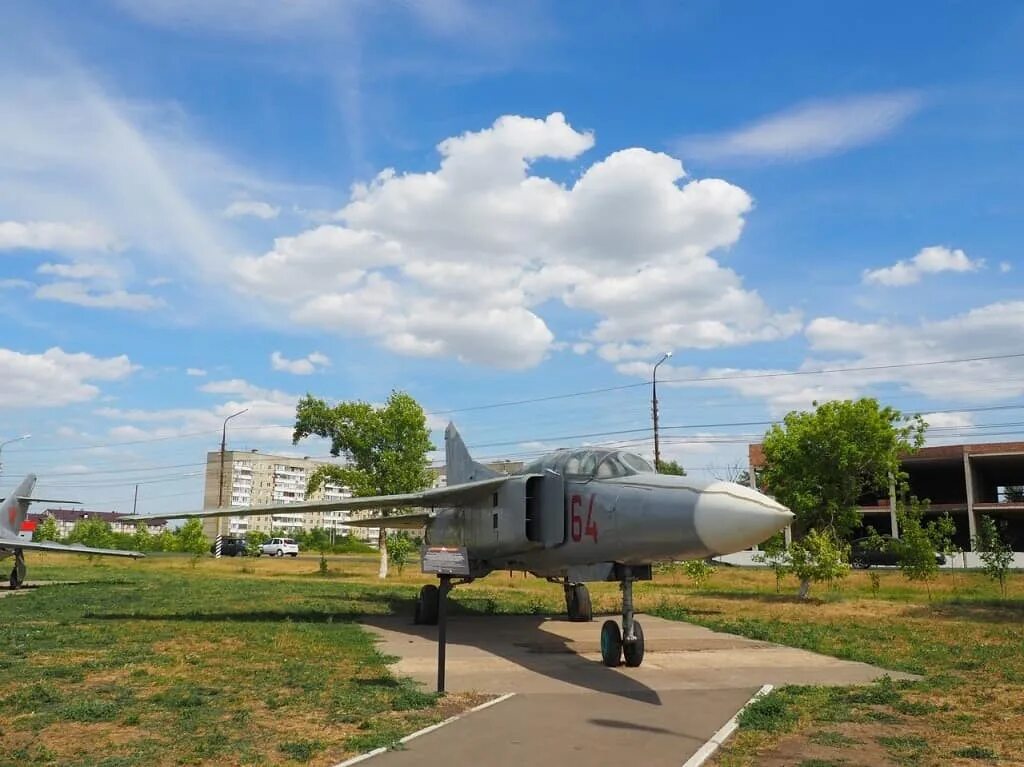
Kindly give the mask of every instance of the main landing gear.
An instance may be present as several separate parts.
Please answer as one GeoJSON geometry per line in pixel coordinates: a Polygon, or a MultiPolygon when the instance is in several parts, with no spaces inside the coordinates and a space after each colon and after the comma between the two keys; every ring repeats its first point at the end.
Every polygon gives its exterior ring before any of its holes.
{"type": "Polygon", "coordinates": [[[14,565],[10,574],[9,585],[11,590],[15,590],[21,587],[25,583],[26,567],[23,551],[19,549],[15,551],[14,560],[14,565]]]}
{"type": "Polygon", "coordinates": [[[422,586],[416,600],[414,616],[414,623],[418,625],[438,625],[442,595],[446,598],[448,593],[456,586],[470,583],[475,579],[470,577],[462,578],[453,581],[451,576],[442,576],[439,585],[429,584],[422,586]]]}
{"type": "Polygon", "coordinates": [[[563,585],[568,618],[574,622],[590,622],[593,617],[592,605],[589,591],[584,583],[571,584],[566,581],[563,585]]]}
{"type": "Polygon", "coordinates": [[[634,578],[630,568],[624,566],[621,584],[623,594],[622,631],[614,620],[606,620],[601,628],[600,642],[602,661],[607,667],[618,667],[624,659],[626,667],[639,667],[643,661],[645,649],[643,630],[639,622],[634,619],[632,592],[634,578]]]}

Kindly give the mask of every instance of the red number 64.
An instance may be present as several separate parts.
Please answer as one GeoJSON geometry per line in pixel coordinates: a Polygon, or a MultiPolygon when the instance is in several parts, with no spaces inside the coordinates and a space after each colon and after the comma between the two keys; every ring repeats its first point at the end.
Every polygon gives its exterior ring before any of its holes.
{"type": "Polygon", "coordinates": [[[570,506],[570,532],[573,542],[580,542],[585,535],[592,538],[595,544],[598,540],[598,527],[592,516],[594,501],[595,497],[591,496],[584,521],[582,513],[583,498],[579,495],[572,495],[570,506]]]}

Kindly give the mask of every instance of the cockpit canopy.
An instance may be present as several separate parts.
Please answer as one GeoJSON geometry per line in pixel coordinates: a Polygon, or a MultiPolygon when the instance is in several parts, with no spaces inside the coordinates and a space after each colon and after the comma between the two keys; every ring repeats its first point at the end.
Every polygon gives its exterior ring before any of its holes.
{"type": "Polygon", "coordinates": [[[654,472],[653,465],[638,455],[620,450],[588,448],[587,449],[561,450],[546,456],[526,466],[523,473],[542,473],[546,470],[554,471],[569,479],[607,479],[654,472]]]}

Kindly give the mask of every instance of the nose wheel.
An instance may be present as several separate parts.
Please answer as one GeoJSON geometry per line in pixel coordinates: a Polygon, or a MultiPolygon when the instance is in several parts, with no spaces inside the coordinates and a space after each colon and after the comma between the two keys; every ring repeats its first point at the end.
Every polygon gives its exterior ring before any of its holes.
{"type": "Polygon", "coordinates": [[[614,620],[606,620],[602,626],[600,638],[601,654],[603,664],[609,667],[618,667],[624,660],[626,667],[639,667],[642,663],[645,652],[645,644],[642,626],[634,618],[632,593],[633,579],[630,569],[626,567],[621,585],[623,597],[622,630],[614,620]]]}

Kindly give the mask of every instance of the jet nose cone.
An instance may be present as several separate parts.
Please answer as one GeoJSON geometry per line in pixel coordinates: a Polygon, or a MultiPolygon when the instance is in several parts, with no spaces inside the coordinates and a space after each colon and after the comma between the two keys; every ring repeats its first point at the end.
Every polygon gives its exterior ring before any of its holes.
{"type": "Polygon", "coordinates": [[[788,509],[770,498],[748,487],[728,482],[716,482],[702,490],[695,509],[695,522],[696,532],[707,549],[716,554],[724,554],[739,551],[762,542],[790,524],[794,516],[788,509]]]}

